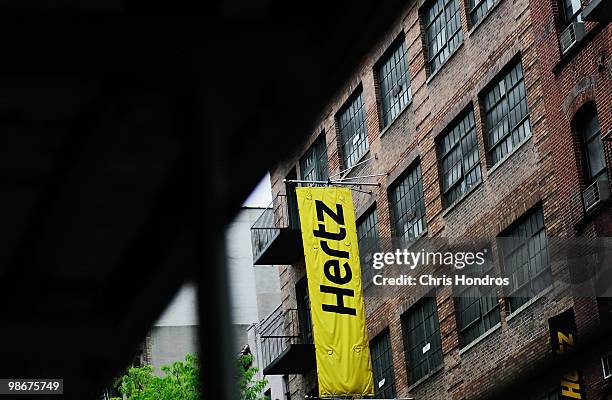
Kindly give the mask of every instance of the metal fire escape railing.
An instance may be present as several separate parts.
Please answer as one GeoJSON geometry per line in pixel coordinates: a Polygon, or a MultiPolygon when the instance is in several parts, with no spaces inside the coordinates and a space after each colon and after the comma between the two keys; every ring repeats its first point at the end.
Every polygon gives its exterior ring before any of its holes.
{"type": "Polygon", "coordinates": [[[297,228],[298,223],[292,219],[297,217],[290,207],[287,194],[279,194],[268,207],[263,212],[254,223],[251,228],[251,235],[253,256],[255,260],[280,233],[280,229],[291,228],[297,228]]]}
{"type": "Polygon", "coordinates": [[[300,310],[296,309],[291,309],[283,310],[280,306],[260,323],[260,332],[263,364],[264,368],[271,364],[275,360],[292,344],[303,344],[312,343],[312,335],[303,335],[300,329],[300,310]]]}

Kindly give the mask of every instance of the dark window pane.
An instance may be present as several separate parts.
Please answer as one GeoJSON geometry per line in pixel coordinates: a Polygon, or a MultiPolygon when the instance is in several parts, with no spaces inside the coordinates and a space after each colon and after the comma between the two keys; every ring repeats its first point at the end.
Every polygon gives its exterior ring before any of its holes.
{"type": "Polygon", "coordinates": [[[464,193],[480,181],[481,173],[478,149],[478,144],[476,134],[473,111],[471,111],[446,134],[441,137],[438,142],[438,152],[440,157],[441,167],[441,183],[445,207],[450,206],[464,193]]]}
{"type": "MultiPolygon", "coordinates": [[[[458,293],[456,293],[455,304],[461,341],[461,345],[465,346],[485,333],[500,322],[500,314],[497,293],[494,287],[490,286],[468,286],[458,288],[458,293]]],[[[492,263],[486,263],[478,268],[473,268],[465,274],[471,277],[482,277],[486,275],[493,275],[492,263]]]]}
{"type": "Polygon", "coordinates": [[[407,170],[390,189],[390,199],[393,217],[394,233],[406,242],[408,242],[420,236],[426,228],[426,220],[421,171],[420,162],[407,170]]]}
{"type": "Polygon", "coordinates": [[[363,286],[366,287],[371,281],[373,275],[372,262],[373,253],[378,252],[379,250],[379,235],[378,231],[376,210],[372,209],[361,219],[357,226],[357,230],[359,245],[359,250],[361,262],[361,267],[363,286]]]}
{"type": "Polygon", "coordinates": [[[395,393],[394,374],[391,347],[390,336],[388,331],[385,331],[374,339],[370,345],[374,378],[375,397],[390,399],[395,398],[395,393]]]}
{"type": "Polygon", "coordinates": [[[506,75],[502,76],[484,96],[485,118],[487,145],[491,166],[496,164],[507,155],[519,144],[531,135],[531,130],[522,65],[519,61],[506,75]]]}
{"type": "Polygon", "coordinates": [[[380,102],[382,123],[382,127],[386,127],[411,100],[411,88],[408,70],[406,46],[402,36],[401,41],[397,44],[395,49],[384,59],[378,68],[377,73],[380,92],[380,102]]]}
{"type": "Polygon", "coordinates": [[[311,313],[310,303],[306,278],[302,278],[296,285],[296,292],[298,311],[299,327],[300,339],[305,343],[313,343],[313,335],[311,313]]]}
{"type": "Polygon", "coordinates": [[[486,14],[493,6],[497,0],[470,0],[469,4],[470,6],[470,17],[472,26],[475,26],[486,14]]]}
{"type": "Polygon", "coordinates": [[[426,33],[426,40],[429,69],[430,73],[435,72],[457,47],[463,40],[458,0],[436,0],[423,14],[426,33]]]}
{"type": "Polygon", "coordinates": [[[510,284],[506,294],[511,313],[553,283],[550,270],[548,254],[548,245],[542,209],[538,208],[523,217],[503,235],[500,241],[504,267],[506,276],[510,278],[510,284]]]}
{"type": "Polygon", "coordinates": [[[302,180],[315,181],[323,181],[327,180],[329,176],[328,169],[327,149],[326,147],[325,136],[323,133],[309,149],[300,160],[300,175],[302,180]]]}
{"type": "Polygon", "coordinates": [[[365,121],[365,110],[362,93],[360,90],[349,102],[339,114],[338,121],[342,146],[343,159],[345,168],[349,168],[358,162],[361,156],[366,153],[369,147],[367,128],[365,121]]]}
{"type": "Polygon", "coordinates": [[[561,11],[563,20],[566,26],[573,22],[575,20],[582,22],[582,18],[581,13],[582,9],[581,0],[559,0],[561,7],[561,11]]]}
{"type": "Polygon", "coordinates": [[[402,316],[402,325],[408,365],[412,384],[432,372],[442,364],[442,352],[436,301],[435,297],[425,298],[412,308],[408,312],[402,316]]]}
{"type": "Polygon", "coordinates": [[[607,180],[606,167],[601,137],[599,122],[596,110],[593,104],[589,104],[580,110],[574,122],[575,130],[582,140],[584,149],[584,155],[586,163],[584,172],[589,183],[596,180],[603,179],[607,180]]]}

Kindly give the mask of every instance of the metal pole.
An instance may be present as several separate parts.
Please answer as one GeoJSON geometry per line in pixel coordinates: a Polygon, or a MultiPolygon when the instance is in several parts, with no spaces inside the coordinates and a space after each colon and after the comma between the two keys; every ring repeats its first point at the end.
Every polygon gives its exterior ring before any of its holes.
{"type": "Polygon", "coordinates": [[[373,159],[375,159],[378,157],[375,155],[365,160],[363,160],[355,164],[350,167],[338,172],[334,174],[329,177],[330,179],[335,176],[340,175],[346,172],[348,174],[351,170],[359,165],[360,165],[373,159]]]}
{"type": "MultiPolygon", "coordinates": [[[[305,395],[305,399],[308,400],[312,399],[317,400],[346,400],[346,398],[340,397],[328,397],[322,398],[315,396],[313,396],[305,395]]],[[[387,399],[365,398],[353,398],[350,400],[417,400],[413,397],[404,397],[402,398],[387,399]]]]}
{"type": "Polygon", "coordinates": [[[375,186],[380,187],[381,185],[380,183],[366,182],[348,182],[336,181],[332,181],[331,184],[334,185],[356,186],[375,186]]]}
{"type": "Polygon", "coordinates": [[[380,183],[366,182],[353,182],[331,181],[318,181],[296,180],[289,180],[285,179],[284,182],[287,183],[299,183],[308,184],[331,185],[340,185],[363,186],[380,186],[380,183]]]}
{"type": "Polygon", "coordinates": [[[332,182],[328,180],[326,181],[321,181],[301,180],[292,180],[284,179],[283,182],[286,183],[295,183],[314,184],[329,184],[332,182]]]}
{"type": "Polygon", "coordinates": [[[379,173],[381,174],[376,174],[359,176],[353,177],[343,178],[333,181],[334,182],[344,181],[348,180],[352,180],[362,178],[366,178],[384,176],[388,176],[388,174],[386,173],[379,173]]]}

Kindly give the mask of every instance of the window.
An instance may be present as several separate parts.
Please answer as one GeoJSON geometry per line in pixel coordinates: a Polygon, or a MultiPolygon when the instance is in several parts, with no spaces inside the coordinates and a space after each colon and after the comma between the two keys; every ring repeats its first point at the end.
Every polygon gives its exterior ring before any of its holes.
{"type": "Polygon", "coordinates": [[[424,12],[424,21],[426,36],[426,42],[429,70],[432,75],[444,63],[463,40],[463,34],[461,30],[461,23],[458,0],[435,0],[433,4],[424,12]]]}
{"type": "Polygon", "coordinates": [[[447,133],[442,136],[438,142],[439,154],[441,162],[441,178],[444,206],[448,207],[454,203],[463,194],[481,180],[481,171],[479,157],[479,152],[473,110],[470,110],[468,114],[464,117],[447,133]]]}
{"type": "Polygon", "coordinates": [[[605,379],[607,379],[612,378],[612,352],[608,353],[602,357],[602,361],[603,373],[605,379]]]}
{"type": "MultiPolygon", "coordinates": [[[[500,315],[498,298],[494,286],[471,286],[462,287],[456,295],[455,303],[462,347],[464,347],[488,331],[500,322],[500,315]]],[[[493,274],[492,263],[486,263],[481,267],[475,265],[471,267],[470,276],[479,277],[493,274]]]]}
{"type": "Polygon", "coordinates": [[[582,23],[582,17],[581,13],[582,9],[581,2],[580,0],[559,0],[562,12],[562,19],[566,26],[570,24],[575,20],[582,23]]]}
{"type": "Polygon", "coordinates": [[[382,127],[388,126],[397,116],[400,112],[411,100],[411,89],[408,71],[407,56],[407,51],[403,35],[392,51],[383,61],[379,66],[377,70],[377,75],[380,92],[382,127]]]}
{"type": "Polygon", "coordinates": [[[371,281],[373,273],[372,266],[372,261],[373,253],[379,251],[379,238],[376,209],[374,208],[365,214],[360,220],[357,225],[357,231],[359,246],[359,251],[361,260],[362,278],[364,287],[368,285],[371,281]]]}
{"type": "Polygon", "coordinates": [[[515,311],[530,299],[552,284],[552,278],[549,265],[548,244],[544,223],[543,210],[539,207],[523,217],[509,229],[499,241],[502,253],[505,276],[510,278],[510,285],[506,294],[510,313],[515,311]]]}
{"type": "Polygon", "coordinates": [[[599,314],[600,324],[604,329],[612,329],[612,297],[598,297],[597,300],[599,314]]]}
{"type": "Polygon", "coordinates": [[[297,311],[298,314],[300,338],[304,343],[313,343],[313,335],[311,314],[310,303],[307,285],[307,280],[304,276],[296,285],[296,294],[298,310],[297,311]]]}
{"type": "Polygon", "coordinates": [[[423,233],[426,228],[426,219],[421,170],[420,163],[417,163],[406,172],[390,189],[390,199],[393,217],[394,229],[395,235],[401,238],[406,242],[417,238],[423,233]]]}
{"type": "Polygon", "coordinates": [[[322,134],[304,155],[300,160],[300,175],[302,180],[313,181],[325,181],[329,178],[328,167],[327,150],[324,133],[322,134]]]}
{"type": "Polygon", "coordinates": [[[365,123],[365,110],[361,88],[358,93],[353,97],[341,112],[338,118],[338,122],[340,129],[344,166],[345,168],[349,168],[356,164],[362,155],[366,153],[369,147],[367,131],[367,127],[365,123]]]}
{"type": "Polygon", "coordinates": [[[519,61],[509,72],[502,76],[484,96],[484,105],[486,118],[487,144],[491,166],[495,165],[507,155],[519,144],[531,135],[531,130],[522,65],[519,61]]]}
{"type": "Polygon", "coordinates": [[[372,340],[370,345],[374,378],[375,397],[378,398],[392,399],[396,396],[394,381],[394,375],[390,336],[389,331],[385,331],[372,340]]]}
{"type": "Polygon", "coordinates": [[[282,202],[279,205],[280,219],[281,223],[287,223],[287,226],[291,228],[299,228],[300,226],[296,189],[296,183],[291,181],[297,180],[297,173],[296,168],[292,168],[285,178],[285,185],[286,197],[281,197],[278,199],[282,202]],[[286,206],[287,216],[283,214],[286,206]],[[286,202],[286,205],[283,203],[286,202]]]}
{"type": "Polygon", "coordinates": [[[441,339],[435,297],[429,297],[423,299],[402,317],[402,324],[408,365],[412,385],[434,371],[437,367],[442,365],[442,358],[441,339]]]}
{"type": "Polygon", "coordinates": [[[585,165],[584,170],[587,185],[597,180],[604,181],[608,180],[599,124],[596,108],[593,103],[589,103],[581,109],[575,118],[574,123],[574,127],[582,142],[585,165]]]}
{"type": "Polygon", "coordinates": [[[469,0],[470,12],[470,18],[473,27],[479,22],[480,22],[487,13],[493,6],[497,0],[469,0]]]}

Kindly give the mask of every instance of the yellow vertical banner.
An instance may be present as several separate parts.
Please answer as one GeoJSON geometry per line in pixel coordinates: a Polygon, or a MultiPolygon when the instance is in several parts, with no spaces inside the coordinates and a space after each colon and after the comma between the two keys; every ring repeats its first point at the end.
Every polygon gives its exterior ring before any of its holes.
{"type": "Polygon", "coordinates": [[[316,355],[317,373],[320,397],[351,396],[374,396],[373,378],[362,291],[361,274],[355,216],[351,190],[347,188],[319,187],[296,188],[304,251],[316,355]]]}

